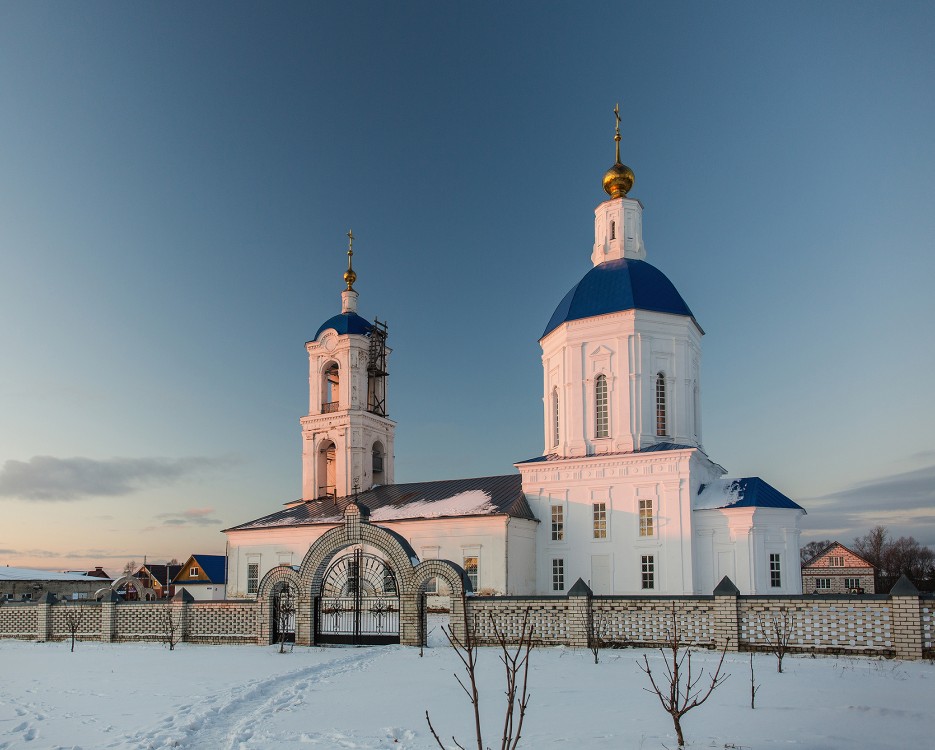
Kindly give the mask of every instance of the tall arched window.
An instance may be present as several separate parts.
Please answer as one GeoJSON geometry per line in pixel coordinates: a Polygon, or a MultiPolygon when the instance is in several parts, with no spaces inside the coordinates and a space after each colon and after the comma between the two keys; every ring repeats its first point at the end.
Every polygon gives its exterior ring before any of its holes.
{"type": "Polygon", "coordinates": [[[554,387],[552,394],[552,408],[553,446],[558,446],[560,441],[559,434],[559,428],[560,424],[559,419],[559,398],[558,389],[554,387]]]}
{"type": "Polygon", "coordinates": [[[385,484],[384,449],[381,442],[375,441],[372,447],[372,479],[374,486],[385,484]]]}
{"type": "Polygon", "coordinates": [[[608,407],[607,388],[607,380],[605,375],[602,374],[597,376],[595,383],[595,438],[606,438],[609,434],[608,407]]]}
{"type": "Polygon", "coordinates": [[[326,367],[323,373],[322,384],[322,413],[337,411],[340,407],[339,398],[339,384],[340,380],[339,371],[339,367],[337,363],[331,362],[326,367]]]}
{"type": "Polygon", "coordinates": [[[661,372],[657,374],[656,383],[656,436],[663,437],[667,435],[666,393],[664,374],[661,372]]]}
{"type": "Polygon", "coordinates": [[[610,235],[610,239],[615,241],[616,237],[616,225],[615,221],[611,221],[611,224],[610,228],[611,230],[610,235]]]}

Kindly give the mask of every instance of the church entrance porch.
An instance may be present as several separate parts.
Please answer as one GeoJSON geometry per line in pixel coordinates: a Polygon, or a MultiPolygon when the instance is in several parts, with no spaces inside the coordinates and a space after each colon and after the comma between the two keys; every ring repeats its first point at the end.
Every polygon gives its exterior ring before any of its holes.
{"type": "Polygon", "coordinates": [[[323,644],[382,645],[400,643],[400,603],[398,583],[392,569],[381,557],[366,553],[359,547],[333,561],[324,576],[320,596],[316,598],[315,619],[315,642],[323,644]]]}

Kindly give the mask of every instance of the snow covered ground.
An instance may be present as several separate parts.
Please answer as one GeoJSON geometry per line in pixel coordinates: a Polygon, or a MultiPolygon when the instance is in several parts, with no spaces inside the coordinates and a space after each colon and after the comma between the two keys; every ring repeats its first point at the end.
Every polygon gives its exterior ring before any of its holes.
{"type": "MultiPolygon", "coordinates": [[[[426,708],[443,739],[454,735],[468,748],[472,740],[470,707],[453,674],[461,665],[448,647],[427,648],[422,659],[417,649],[398,647],[352,648],[300,648],[281,656],[275,647],[216,647],[181,644],[173,652],[158,644],[78,643],[72,654],[67,643],[0,642],[0,748],[147,749],[151,748],[234,749],[390,748],[420,750],[436,747],[424,720],[426,708]]],[[[787,657],[784,674],[776,674],[774,657],[762,654],[755,656],[756,681],[761,685],[755,710],[750,709],[749,654],[729,654],[725,665],[731,676],[705,705],[688,714],[683,722],[687,741],[692,748],[764,748],[823,749],[932,748],[935,744],[935,713],[932,706],[935,665],[872,659],[787,657]]],[[[636,663],[646,652],[654,666],[662,666],[658,651],[605,650],[596,666],[589,651],[549,648],[533,650],[530,678],[532,696],[521,748],[540,750],[551,748],[601,749],[676,748],[672,725],[655,696],[643,691],[648,682],[636,663]]],[[[499,749],[498,730],[502,717],[502,669],[495,649],[481,651],[481,684],[486,744],[499,749]]],[[[717,655],[700,651],[697,660],[713,667],[717,655]]]]}

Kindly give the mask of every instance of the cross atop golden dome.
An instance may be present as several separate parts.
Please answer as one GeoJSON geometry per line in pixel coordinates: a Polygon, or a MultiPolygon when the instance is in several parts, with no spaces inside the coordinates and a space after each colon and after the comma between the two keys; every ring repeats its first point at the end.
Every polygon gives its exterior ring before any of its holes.
{"type": "Polygon", "coordinates": [[[609,195],[611,199],[624,197],[632,187],[635,180],[634,172],[627,166],[620,162],[620,127],[619,104],[615,104],[614,112],[616,123],[615,136],[616,162],[605,174],[602,182],[603,188],[609,195]]]}
{"type": "Polygon", "coordinates": [[[343,277],[347,285],[347,291],[353,291],[353,284],[356,280],[357,276],[352,267],[353,245],[354,236],[351,229],[347,234],[349,241],[349,245],[347,253],[348,257],[348,268],[343,277]]]}

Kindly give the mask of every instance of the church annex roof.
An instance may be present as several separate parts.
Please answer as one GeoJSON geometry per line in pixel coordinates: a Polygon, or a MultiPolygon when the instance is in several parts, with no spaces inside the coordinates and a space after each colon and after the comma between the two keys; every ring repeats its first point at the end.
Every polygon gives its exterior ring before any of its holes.
{"type": "Polygon", "coordinates": [[[317,331],[313,340],[317,341],[320,335],[327,329],[335,329],[339,335],[352,334],[358,334],[365,335],[369,333],[373,324],[361,316],[352,312],[337,314],[323,323],[317,331]]]}
{"type": "Polygon", "coordinates": [[[770,485],[759,477],[736,478],[724,478],[700,486],[698,494],[692,501],[692,510],[756,507],[782,509],[795,509],[804,511],[802,507],[770,485]]]}
{"type": "MultiPolygon", "coordinates": [[[[631,455],[641,453],[696,449],[697,451],[697,446],[686,445],[667,442],[662,442],[648,446],[639,450],[631,451],[622,451],[596,454],[580,458],[601,458],[610,456],[631,455]]],[[[564,460],[568,460],[568,457],[564,457],[556,453],[550,453],[548,454],[517,462],[516,465],[532,463],[564,460]]]]}
{"type": "Polygon", "coordinates": [[[555,310],[541,338],[565,322],[632,309],[636,309],[687,316],[694,320],[693,314],[672,283],[663,273],[646,261],[629,258],[623,258],[605,262],[593,267],[565,296],[555,310]]]}
{"type": "Polygon", "coordinates": [[[508,515],[513,517],[536,520],[523,493],[521,475],[510,475],[377,486],[353,496],[306,501],[269,515],[225,530],[229,531],[277,527],[341,523],[346,505],[356,501],[368,507],[371,511],[370,522],[378,524],[382,521],[423,519],[485,515],[508,515]]]}

